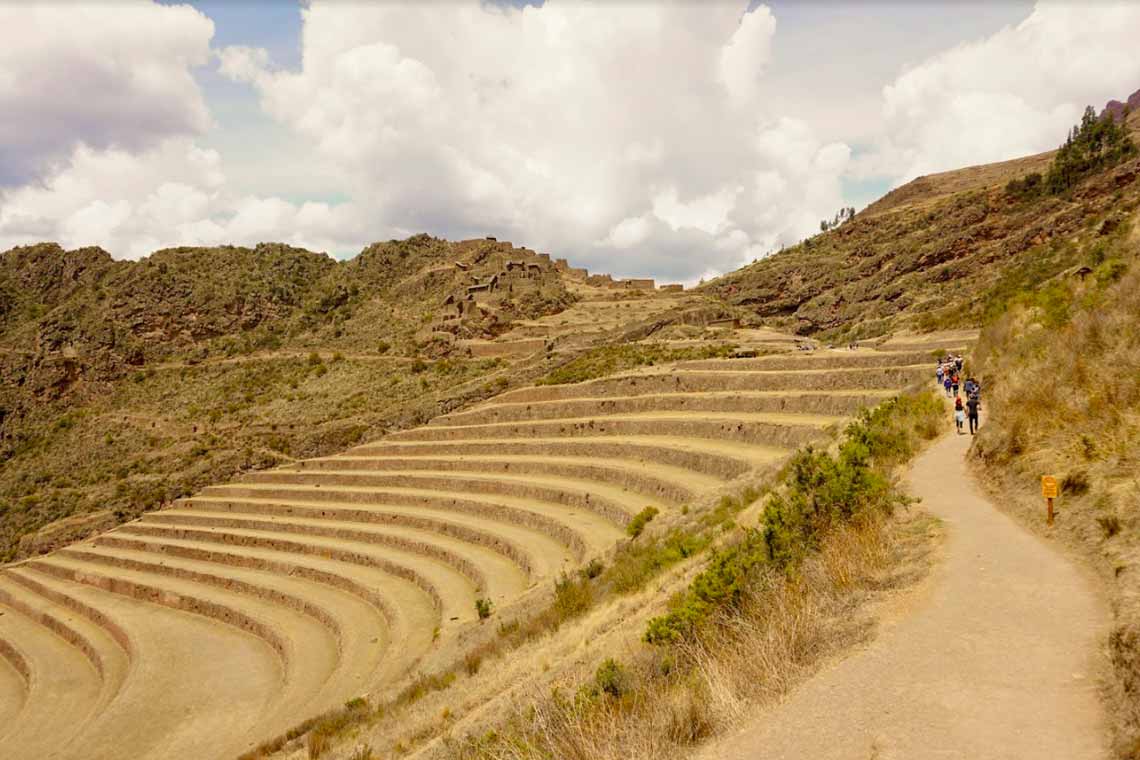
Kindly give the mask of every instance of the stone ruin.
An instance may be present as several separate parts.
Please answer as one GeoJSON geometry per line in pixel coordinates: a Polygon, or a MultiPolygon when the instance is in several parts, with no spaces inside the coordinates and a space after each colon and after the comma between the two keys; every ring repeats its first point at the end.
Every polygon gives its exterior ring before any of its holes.
{"type": "Polygon", "coordinates": [[[464,335],[493,333],[500,322],[499,310],[517,297],[563,289],[559,269],[548,254],[536,252],[526,248],[515,248],[512,243],[489,238],[470,242],[475,248],[471,260],[456,260],[451,267],[443,267],[457,273],[463,285],[444,299],[439,315],[416,336],[422,340],[447,340],[464,335]]]}
{"type": "MultiPolygon", "coordinates": [[[[654,280],[649,278],[614,279],[610,274],[590,274],[586,268],[571,267],[566,258],[551,259],[550,254],[516,247],[508,241],[499,241],[490,236],[481,240],[463,241],[473,247],[470,260],[455,260],[451,266],[440,267],[441,271],[455,271],[466,284],[445,299],[439,316],[421,330],[417,337],[422,340],[453,340],[464,335],[494,333],[500,318],[498,312],[503,305],[521,296],[537,294],[554,287],[562,288],[564,277],[607,289],[651,292],[657,289],[654,280]]],[[[683,292],[683,285],[671,284],[660,287],[661,292],[683,292]]]]}

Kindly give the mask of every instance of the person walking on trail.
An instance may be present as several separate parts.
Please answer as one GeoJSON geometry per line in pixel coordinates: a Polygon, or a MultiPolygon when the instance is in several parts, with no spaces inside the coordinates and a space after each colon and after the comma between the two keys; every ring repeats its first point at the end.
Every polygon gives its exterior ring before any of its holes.
{"type": "Polygon", "coordinates": [[[974,436],[979,426],[979,412],[981,404],[980,399],[976,394],[968,398],[966,405],[968,414],[970,434],[974,436]]]}
{"type": "Polygon", "coordinates": [[[955,368],[959,374],[963,368],[964,364],[963,358],[961,355],[957,355],[954,360],[955,368]]]}
{"type": "Polygon", "coordinates": [[[956,371],[951,375],[951,382],[952,392],[955,397],[959,396],[958,395],[959,389],[959,382],[960,378],[956,371]]]}
{"type": "Polygon", "coordinates": [[[952,382],[950,374],[946,371],[943,378],[943,385],[947,398],[951,397],[951,392],[952,382]]]}
{"type": "Polygon", "coordinates": [[[965,383],[964,389],[968,398],[976,397],[980,395],[980,391],[981,387],[979,382],[972,377],[968,377],[965,383]]]}
{"type": "Polygon", "coordinates": [[[936,372],[936,377],[938,385],[942,385],[944,370],[944,365],[939,361],[936,372]]]}
{"type": "Polygon", "coordinates": [[[955,399],[954,418],[957,434],[962,435],[965,421],[965,406],[961,397],[956,395],[955,399]]]}

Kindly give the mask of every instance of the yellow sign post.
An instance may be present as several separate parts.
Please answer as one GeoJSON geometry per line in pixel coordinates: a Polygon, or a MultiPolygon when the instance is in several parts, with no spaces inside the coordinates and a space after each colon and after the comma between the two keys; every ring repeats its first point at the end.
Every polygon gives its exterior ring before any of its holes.
{"type": "Polygon", "coordinates": [[[1058,497],[1059,493],[1058,483],[1054,476],[1044,475],[1041,479],[1042,494],[1047,503],[1047,525],[1053,525],[1054,521],[1054,507],[1053,500],[1058,497]]]}

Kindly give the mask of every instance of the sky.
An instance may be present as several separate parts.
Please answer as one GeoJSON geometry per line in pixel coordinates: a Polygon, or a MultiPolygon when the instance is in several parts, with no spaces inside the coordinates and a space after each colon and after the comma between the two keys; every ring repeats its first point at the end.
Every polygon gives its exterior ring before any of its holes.
{"type": "Polygon", "coordinates": [[[117,0],[103,3],[0,3],[0,249],[51,239],[68,248],[99,244],[117,258],[139,258],[163,247],[283,241],[346,259],[371,242],[425,232],[451,240],[492,235],[604,272],[687,282],[723,273],[811,235],[843,206],[861,208],[888,190],[924,174],[1056,148],[1083,109],[1140,89],[1140,57],[1133,53],[1140,3],[895,2],[587,2],[572,0],[394,2],[207,0],[189,3],[117,0]]]}

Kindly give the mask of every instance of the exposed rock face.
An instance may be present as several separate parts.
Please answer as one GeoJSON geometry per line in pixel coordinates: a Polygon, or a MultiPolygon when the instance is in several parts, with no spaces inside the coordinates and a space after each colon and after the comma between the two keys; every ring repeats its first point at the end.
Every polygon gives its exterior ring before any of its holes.
{"type": "Polygon", "coordinates": [[[1101,114],[1110,113],[1118,120],[1124,120],[1126,111],[1133,112],[1140,110],[1140,89],[1130,95],[1124,103],[1118,100],[1109,100],[1101,114]]]}

